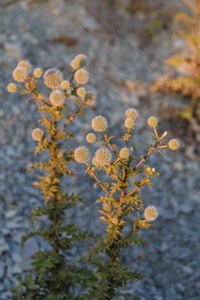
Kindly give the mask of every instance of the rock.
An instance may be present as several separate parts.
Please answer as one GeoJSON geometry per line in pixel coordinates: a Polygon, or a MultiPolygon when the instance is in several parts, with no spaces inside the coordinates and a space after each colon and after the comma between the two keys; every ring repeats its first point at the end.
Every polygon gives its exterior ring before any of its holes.
{"type": "Polygon", "coordinates": [[[8,220],[12,219],[16,216],[17,212],[17,210],[8,210],[5,214],[5,219],[8,220]]]}
{"type": "Polygon", "coordinates": [[[0,253],[1,255],[4,251],[5,252],[9,250],[9,246],[8,245],[2,237],[0,240],[0,253]]]}
{"type": "Polygon", "coordinates": [[[5,263],[2,261],[0,261],[0,279],[2,279],[4,275],[5,269],[5,263]]]}
{"type": "Polygon", "coordinates": [[[11,254],[12,260],[16,263],[21,263],[22,261],[22,259],[19,253],[17,252],[15,252],[11,254]]]}
{"type": "Polygon", "coordinates": [[[17,275],[22,273],[22,269],[18,266],[20,265],[15,264],[12,268],[11,271],[12,275],[17,275]]]}
{"type": "Polygon", "coordinates": [[[8,42],[7,41],[4,45],[4,49],[5,53],[8,57],[10,57],[16,60],[17,62],[23,59],[23,57],[21,45],[19,42],[12,43],[8,42]]]}
{"type": "Polygon", "coordinates": [[[22,258],[23,264],[22,266],[23,270],[30,270],[32,268],[30,264],[32,260],[31,260],[30,256],[39,250],[38,245],[35,239],[33,238],[31,238],[25,242],[22,253],[22,258]]]}

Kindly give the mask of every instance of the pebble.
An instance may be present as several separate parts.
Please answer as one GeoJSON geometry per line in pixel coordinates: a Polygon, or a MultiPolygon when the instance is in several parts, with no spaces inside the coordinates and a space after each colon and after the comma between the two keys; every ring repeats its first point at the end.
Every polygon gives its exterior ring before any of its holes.
{"type": "Polygon", "coordinates": [[[12,43],[8,42],[5,42],[4,47],[5,54],[9,57],[15,60],[15,61],[19,61],[23,59],[23,57],[21,45],[19,42],[12,43]]]}

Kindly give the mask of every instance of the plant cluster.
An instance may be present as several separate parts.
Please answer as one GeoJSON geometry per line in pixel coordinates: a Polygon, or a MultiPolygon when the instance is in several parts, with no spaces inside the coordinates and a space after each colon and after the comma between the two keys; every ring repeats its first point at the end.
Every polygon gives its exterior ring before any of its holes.
{"type": "Polygon", "coordinates": [[[88,73],[86,69],[87,62],[87,58],[84,54],[79,54],[72,60],[71,64],[72,68],[70,80],[65,80],[60,70],[53,68],[49,69],[44,73],[43,78],[45,86],[49,88],[49,94],[47,97],[38,92],[37,86],[37,82],[43,73],[41,69],[37,68],[32,72],[32,65],[26,60],[20,61],[13,72],[13,77],[17,83],[23,83],[23,88],[15,83],[10,83],[7,87],[8,91],[12,93],[20,91],[22,95],[30,95],[26,102],[33,101],[37,104],[38,112],[43,117],[37,121],[41,124],[32,131],[32,139],[37,142],[35,150],[35,155],[43,151],[47,152],[46,161],[36,162],[27,169],[38,168],[44,171],[44,176],[39,177],[39,181],[34,183],[35,187],[40,189],[44,197],[44,202],[41,206],[35,207],[30,215],[32,228],[32,231],[23,236],[22,241],[22,247],[28,238],[34,237],[42,239],[48,243],[49,250],[41,250],[35,253],[32,257],[32,263],[33,271],[24,278],[20,279],[17,287],[12,288],[12,300],[24,300],[33,299],[37,300],[48,299],[56,300],[65,299],[81,299],[75,293],[74,288],[78,286],[79,289],[87,287],[89,279],[89,285],[91,285],[92,279],[90,272],[85,268],[79,268],[75,262],[67,261],[66,256],[67,251],[78,241],[93,236],[86,231],[82,232],[74,223],[65,222],[65,218],[66,210],[69,210],[75,206],[77,202],[83,201],[78,194],[74,194],[64,193],[61,188],[62,179],[67,175],[75,177],[75,174],[66,166],[69,162],[74,160],[72,148],[65,149],[62,142],[66,139],[74,139],[73,133],[66,131],[68,125],[74,122],[77,117],[82,117],[85,106],[94,104],[95,98],[93,94],[86,91],[83,86],[88,80],[88,73]],[[38,221],[41,217],[46,218],[46,225],[42,228],[38,227],[38,221]],[[81,100],[79,105],[69,100],[72,95],[77,97],[81,100]]]}
{"type": "Polygon", "coordinates": [[[167,133],[165,131],[160,137],[156,129],[158,122],[157,117],[151,116],[148,120],[148,124],[154,131],[152,134],[155,140],[154,145],[150,145],[145,156],[141,156],[141,160],[137,162],[134,156],[135,147],[130,147],[133,143],[134,136],[132,132],[140,114],[134,108],[130,108],[125,111],[125,119],[124,124],[126,129],[122,138],[124,145],[122,148],[117,150],[116,144],[112,142],[114,136],[108,136],[106,132],[108,123],[105,117],[101,116],[97,116],[92,120],[91,124],[94,131],[102,136],[98,138],[95,133],[91,132],[86,136],[86,140],[90,143],[100,142],[91,163],[89,163],[91,155],[89,149],[83,145],[76,148],[74,154],[75,158],[78,163],[85,163],[87,167],[86,172],[97,182],[93,187],[100,186],[105,195],[100,197],[96,202],[102,204],[101,215],[100,220],[107,225],[106,233],[101,240],[92,247],[83,261],[95,267],[96,285],[91,287],[88,292],[84,295],[85,299],[117,299],[117,289],[120,287],[126,287],[128,280],[140,280],[143,278],[141,274],[122,264],[123,256],[121,249],[128,246],[132,243],[144,246],[147,244],[142,238],[136,235],[142,229],[146,229],[153,225],[150,223],[158,217],[158,209],[152,205],[144,207],[139,191],[147,184],[151,189],[153,185],[150,179],[159,175],[155,169],[146,165],[146,161],[149,155],[155,151],[161,153],[161,149],[168,148],[172,150],[177,150],[179,146],[179,142],[175,139],[170,140],[168,143],[163,145],[163,140],[167,133]],[[127,217],[132,213],[135,219],[130,228],[127,221],[127,217]],[[100,180],[98,174],[104,172],[108,178],[100,180]],[[128,226],[129,233],[124,234],[128,226]]]}
{"type": "Polygon", "coordinates": [[[163,92],[168,93],[174,92],[177,93],[181,93],[189,98],[189,104],[183,108],[180,112],[181,116],[186,119],[198,118],[200,122],[200,113],[197,118],[196,111],[200,109],[199,105],[200,93],[200,89],[199,85],[200,79],[200,20],[199,22],[200,14],[200,0],[183,0],[186,6],[190,9],[190,13],[188,13],[181,11],[176,14],[174,18],[174,24],[181,24],[180,30],[176,32],[176,36],[180,37],[184,39],[186,43],[187,50],[186,52],[184,48],[184,54],[179,54],[173,55],[167,59],[166,64],[169,66],[174,68],[176,72],[174,72],[168,76],[162,76],[156,80],[156,81],[150,89],[153,93],[159,90],[165,91],[163,92]]]}

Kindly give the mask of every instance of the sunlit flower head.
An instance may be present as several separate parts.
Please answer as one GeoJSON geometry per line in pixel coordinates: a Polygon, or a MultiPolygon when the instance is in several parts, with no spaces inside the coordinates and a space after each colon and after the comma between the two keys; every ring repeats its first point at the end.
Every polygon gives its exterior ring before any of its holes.
{"type": "Polygon", "coordinates": [[[78,70],[79,66],[79,61],[75,59],[74,58],[71,62],[71,66],[74,70],[78,70]]]}
{"type": "Polygon", "coordinates": [[[99,166],[99,164],[96,159],[95,156],[92,160],[93,165],[97,167],[99,166]]]}
{"type": "Polygon", "coordinates": [[[70,88],[70,82],[67,80],[65,80],[61,82],[61,88],[64,90],[66,90],[70,88]]]}
{"type": "Polygon", "coordinates": [[[94,117],[91,124],[94,131],[99,132],[104,132],[107,128],[108,123],[107,122],[106,118],[100,115],[101,116],[98,116],[94,117]]]}
{"type": "Polygon", "coordinates": [[[154,206],[150,206],[152,205],[148,206],[147,206],[144,211],[144,216],[147,221],[154,221],[158,216],[158,211],[156,207],[154,206]]]}
{"type": "Polygon", "coordinates": [[[88,133],[86,137],[87,142],[90,143],[95,143],[96,141],[96,135],[93,133],[88,133]]]}
{"type": "Polygon", "coordinates": [[[23,67],[18,67],[14,69],[13,74],[13,78],[18,82],[23,82],[27,79],[28,75],[27,70],[23,67]]]}
{"type": "Polygon", "coordinates": [[[110,150],[104,147],[102,147],[98,149],[95,154],[95,158],[99,165],[101,166],[105,166],[111,163],[112,158],[112,154],[110,150]]]}
{"type": "Polygon", "coordinates": [[[40,141],[42,138],[44,134],[44,131],[43,130],[39,128],[35,128],[32,132],[32,136],[33,140],[38,141],[40,141]]]}
{"type": "Polygon", "coordinates": [[[131,118],[127,118],[124,123],[125,127],[129,129],[132,129],[133,128],[135,123],[133,119],[131,118]]]}
{"type": "Polygon", "coordinates": [[[156,117],[152,116],[148,118],[147,122],[150,127],[156,127],[158,123],[158,121],[156,117]]]}
{"type": "Polygon", "coordinates": [[[8,92],[13,93],[17,92],[18,90],[18,89],[15,83],[9,83],[7,86],[7,88],[8,92]]]}
{"type": "Polygon", "coordinates": [[[84,101],[87,105],[92,106],[95,104],[95,99],[96,99],[94,94],[90,92],[89,92],[85,95],[84,100],[84,101]]]}
{"type": "Polygon", "coordinates": [[[79,163],[87,163],[87,162],[90,158],[90,152],[87,148],[83,146],[79,146],[79,147],[75,149],[74,156],[75,160],[79,163]]]}
{"type": "Polygon", "coordinates": [[[65,102],[65,97],[64,93],[60,90],[57,90],[53,91],[50,95],[50,101],[52,104],[53,105],[58,106],[56,107],[63,105],[65,102]]]}
{"type": "Polygon", "coordinates": [[[43,73],[41,69],[40,68],[36,68],[33,73],[33,74],[35,78],[40,78],[41,77],[43,73]]]}
{"type": "Polygon", "coordinates": [[[88,64],[88,59],[86,55],[84,54],[78,54],[74,59],[78,61],[79,63],[79,67],[83,68],[84,67],[88,64]]]}
{"type": "Polygon", "coordinates": [[[84,97],[86,93],[85,88],[81,87],[77,89],[77,95],[80,97],[84,97]]]}
{"type": "Polygon", "coordinates": [[[48,87],[54,89],[61,85],[62,80],[63,82],[63,77],[61,72],[59,72],[61,71],[55,68],[50,68],[52,69],[49,69],[45,72],[43,77],[44,81],[44,84],[48,87]]]}
{"type": "Polygon", "coordinates": [[[137,123],[139,116],[139,114],[137,110],[133,108],[130,108],[126,110],[125,113],[125,119],[129,119],[129,118],[133,120],[135,124],[136,123],[137,123]]]}
{"type": "Polygon", "coordinates": [[[23,60],[19,61],[19,62],[17,66],[18,67],[24,67],[27,71],[28,74],[30,74],[32,69],[32,66],[28,60],[23,60]]]}
{"type": "Polygon", "coordinates": [[[129,149],[125,147],[121,149],[119,154],[121,158],[123,158],[127,159],[129,156],[129,149]]]}
{"type": "Polygon", "coordinates": [[[87,71],[83,69],[80,69],[76,71],[74,75],[74,77],[75,81],[79,84],[83,84],[87,83],[87,82],[89,78],[88,72],[87,71]]]}
{"type": "Polygon", "coordinates": [[[177,150],[178,149],[180,145],[178,140],[176,139],[171,139],[168,144],[170,150],[177,150]]]}

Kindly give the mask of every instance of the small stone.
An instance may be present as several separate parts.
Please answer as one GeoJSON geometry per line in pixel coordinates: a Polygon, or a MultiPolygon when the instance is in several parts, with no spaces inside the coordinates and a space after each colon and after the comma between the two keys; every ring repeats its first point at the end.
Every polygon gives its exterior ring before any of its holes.
{"type": "Polygon", "coordinates": [[[9,250],[9,246],[8,245],[2,237],[0,240],[0,253],[1,255],[4,251],[5,252],[9,250]]]}
{"type": "Polygon", "coordinates": [[[186,288],[183,284],[179,283],[177,283],[177,288],[178,292],[184,293],[185,292],[186,288]]]}
{"type": "Polygon", "coordinates": [[[1,300],[5,300],[10,299],[8,298],[12,295],[10,291],[6,291],[6,292],[1,293],[1,300]]]}
{"type": "Polygon", "coordinates": [[[177,170],[178,171],[182,172],[184,169],[183,163],[180,161],[178,161],[173,164],[173,168],[177,170]]]}
{"type": "Polygon", "coordinates": [[[191,275],[193,272],[192,268],[188,266],[182,266],[182,270],[184,274],[185,273],[189,275],[191,275]]]}
{"type": "Polygon", "coordinates": [[[13,43],[6,42],[4,45],[4,48],[6,55],[11,57],[17,60],[18,61],[23,59],[23,56],[21,47],[20,43],[17,42],[13,43]]]}
{"type": "Polygon", "coordinates": [[[22,259],[18,252],[15,252],[11,254],[12,258],[12,260],[16,263],[21,263],[22,261],[22,259]]]}
{"type": "Polygon", "coordinates": [[[20,265],[15,264],[12,268],[11,273],[14,275],[21,274],[22,273],[22,269],[18,266],[20,265]]]}
{"type": "Polygon", "coordinates": [[[8,278],[4,278],[3,281],[3,285],[5,286],[6,290],[9,290],[11,286],[11,283],[9,279],[8,278]]]}
{"type": "Polygon", "coordinates": [[[6,212],[5,215],[5,219],[7,220],[12,219],[16,216],[17,212],[17,210],[10,210],[6,212]]]}
{"type": "Polygon", "coordinates": [[[2,261],[0,261],[0,278],[1,280],[4,276],[5,268],[5,263],[2,261]]]}
{"type": "Polygon", "coordinates": [[[5,114],[3,110],[1,108],[0,110],[0,117],[3,117],[5,114]]]}
{"type": "Polygon", "coordinates": [[[34,238],[31,238],[25,242],[22,253],[23,269],[24,270],[30,270],[32,268],[30,264],[32,260],[31,260],[30,256],[32,255],[39,250],[38,244],[34,238]]]}
{"type": "Polygon", "coordinates": [[[3,285],[3,284],[0,283],[0,292],[1,292],[6,289],[5,288],[3,285]]]}

